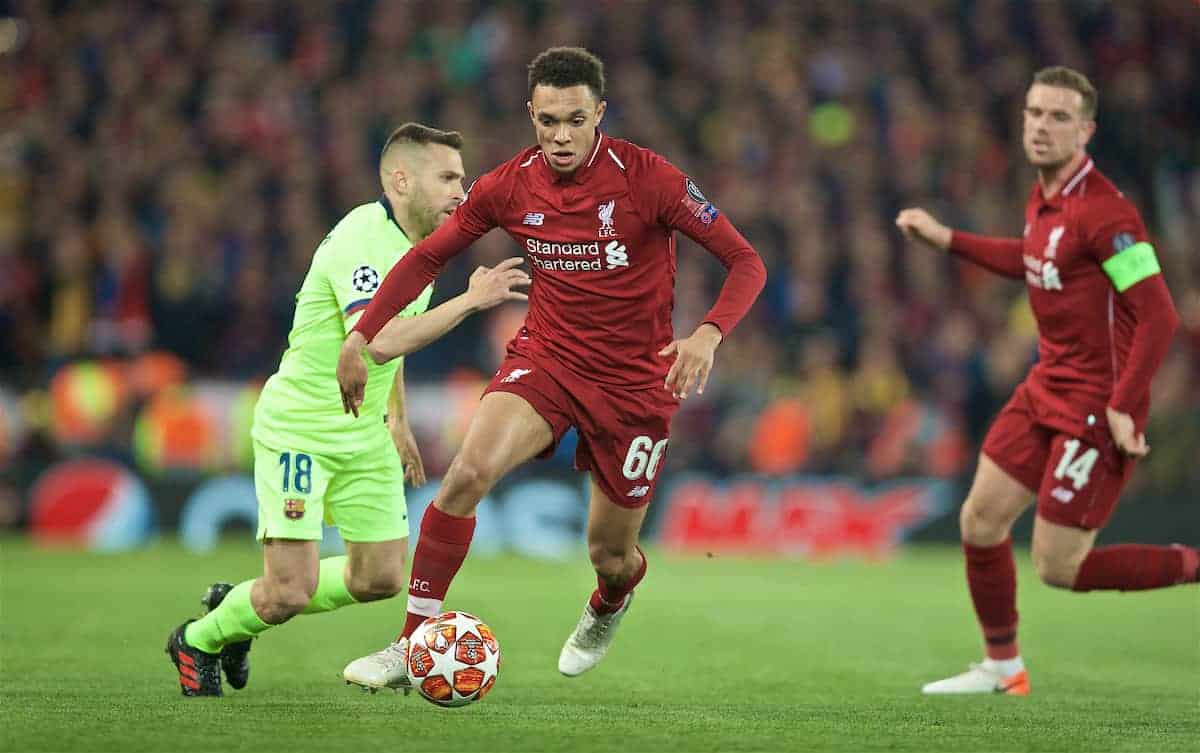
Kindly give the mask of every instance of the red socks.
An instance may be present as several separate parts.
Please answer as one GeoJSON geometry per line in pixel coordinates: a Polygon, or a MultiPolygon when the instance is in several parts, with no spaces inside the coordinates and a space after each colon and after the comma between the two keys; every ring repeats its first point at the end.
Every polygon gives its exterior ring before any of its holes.
{"type": "Polygon", "coordinates": [[[466,558],[475,528],[476,517],[460,518],[444,513],[431,504],[424,513],[417,546],[413,557],[405,626],[401,635],[406,638],[427,618],[442,612],[442,604],[450,584],[466,558]]]}
{"type": "Polygon", "coordinates": [[[1136,544],[1124,544],[1093,549],[1084,560],[1076,576],[1073,590],[1083,592],[1094,590],[1114,590],[1129,591],[1155,589],[1197,581],[1197,571],[1200,567],[1200,551],[1179,545],[1167,547],[1136,544]]]}
{"type": "MultiPolygon", "coordinates": [[[[1200,581],[1200,550],[1178,545],[1168,547],[1133,544],[1094,548],[1082,562],[1073,587],[1074,591],[1107,590],[1146,590],[1200,581]]],[[[985,638],[987,657],[996,660],[1012,659],[1020,655],[1016,637],[1018,618],[1016,607],[1016,580],[1011,538],[993,546],[974,546],[964,542],[968,585],[976,613],[985,638]]]]}
{"type": "Polygon", "coordinates": [[[612,587],[601,578],[597,578],[598,588],[594,590],[589,602],[593,610],[598,614],[610,614],[619,610],[622,606],[627,595],[634,590],[644,577],[647,569],[647,560],[640,547],[636,547],[641,559],[641,564],[630,578],[619,586],[612,587]]]}
{"type": "Polygon", "coordinates": [[[985,638],[987,657],[996,660],[1013,659],[1020,655],[1016,637],[1018,614],[1016,608],[1016,577],[1011,538],[998,544],[991,546],[975,546],[964,542],[963,547],[966,560],[967,579],[973,604],[985,638]]]}

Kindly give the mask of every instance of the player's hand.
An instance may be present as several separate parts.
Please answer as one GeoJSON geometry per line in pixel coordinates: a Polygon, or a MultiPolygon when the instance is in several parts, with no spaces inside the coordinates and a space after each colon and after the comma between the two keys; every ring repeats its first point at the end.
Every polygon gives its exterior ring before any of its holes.
{"type": "Polygon", "coordinates": [[[689,338],[673,341],[659,352],[660,357],[675,355],[675,359],[665,379],[664,387],[678,399],[686,399],[694,387],[698,394],[702,394],[712,367],[716,348],[721,341],[722,335],[719,329],[710,323],[701,324],[689,338]]]}
{"type": "Polygon", "coordinates": [[[470,276],[467,293],[473,309],[477,311],[489,309],[507,301],[527,301],[527,295],[513,289],[529,285],[531,281],[529,275],[524,270],[516,269],[525,260],[521,257],[512,257],[504,260],[492,268],[480,266],[470,276]]]}
{"type": "Polygon", "coordinates": [[[1139,458],[1146,456],[1151,451],[1144,434],[1135,434],[1135,425],[1132,417],[1128,414],[1120,412],[1111,407],[1106,407],[1106,415],[1111,433],[1115,443],[1120,451],[1129,456],[1139,458]]]}
{"type": "Polygon", "coordinates": [[[352,413],[356,418],[359,414],[358,410],[364,399],[366,385],[368,376],[366,364],[362,354],[366,341],[362,334],[353,330],[345,340],[340,353],[336,373],[345,413],[352,413]]]}
{"type": "Polygon", "coordinates": [[[943,250],[949,250],[952,234],[951,229],[938,221],[924,209],[918,208],[908,208],[901,211],[895,220],[895,224],[908,239],[921,241],[936,248],[943,250]]]}
{"type": "Polygon", "coordinates": [[[389,418],[389,429],[394,443],[403,465],[405,480],[413,487],[425,485],[426,477],[421,457],[415,437],[407,420],[393,420],[389,418]]]}

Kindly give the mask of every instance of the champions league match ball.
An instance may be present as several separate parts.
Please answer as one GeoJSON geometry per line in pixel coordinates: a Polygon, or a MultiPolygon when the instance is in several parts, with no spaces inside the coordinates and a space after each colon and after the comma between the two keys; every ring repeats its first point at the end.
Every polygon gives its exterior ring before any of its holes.
{"type": "Polygon", "coordinates": [[[451,611],[429,618],[415,629],[410,638],[408,661],[409,677],[413,685],[426,700],[443,707],[455,707],[464,706],[481,699],[492,689],[498,675],[500,660],[500,647],[492,630],[476,617],[467,613],[451,611]]]}

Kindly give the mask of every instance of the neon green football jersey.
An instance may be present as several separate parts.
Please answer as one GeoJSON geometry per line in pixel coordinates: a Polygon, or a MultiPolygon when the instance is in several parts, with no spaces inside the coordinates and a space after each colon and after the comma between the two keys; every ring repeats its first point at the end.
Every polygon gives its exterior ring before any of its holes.
{"type": "MultiPolygon", "coordinates": [[[[394,264],[413,246],[395,220],[386,197],[348,212],[319,245],[297,297],[293,326],[278,371],[266,382],[255,409],[252,437],[269,447],[282,450],[299,449],[331,456],[357,452],[388,440],[388,433],[380,430],[387,407],[387,399],[401,358],[379,366],[368,360],[368,380],[358,418],[344,412],[335,371],[342,343],[394,264]]],[[[432,284],[398,316],[416,316],[427,310],[433,289],[432,284]]]]}

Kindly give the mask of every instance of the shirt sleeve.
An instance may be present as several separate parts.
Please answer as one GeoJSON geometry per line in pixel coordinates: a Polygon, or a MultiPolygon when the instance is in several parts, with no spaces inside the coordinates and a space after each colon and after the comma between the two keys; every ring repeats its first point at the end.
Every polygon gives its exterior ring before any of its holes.
{"type": "Polygon", "coordinates": [[[715,325],[725,337],[746,314],[765,285],[766,271],[760,256],[734,226],[704,195],[696,183],[659,155],[651,155],[645,182],[649,213],[659,222],[669,228],[681,231],[716,257],[727,270],[727,275],[716,302],[701,322],[715,325]]]}
{"type": "Polygon", "coordinates": [[[348,333],[368,305],[387,271],[375,267],[365,255],[358,253],[359,244],[342,234],[331,234],[322,241],[314,255],[311,274],[319,275],[323,284],[327,285],[339,310],[344,332],[348,333]]]}
{"type": "Polygon", "coordinates": [[[1089,251],[1100,264],[1118,292],[1122,293],[1143,280],[1160,272],[1154,248],[1150,242],[1139,214],[1130,201],[1120,196],[1106,196],[1089,205],[1084,225],[1085,235],[1089,251]]]}
{"type": "Polygon", "coordinates": [[[386,323],[417,298],[434,280],[448,261],[484,234],[499,224],[497,206],[504,195],[498,176],[493,172],[480,177],[472,186],[463,202],[447,220],[428,237],[414,246],[388,273],[353,330],[362,333],[369,343],[386,323]]]}
{"type": "Polygon", "coordinates": [[[1160,270],[1156,255],[1137,210],[1123,196],[1106,197],[1090,208],[1085,229],[1089,250],[1099,263],[1115,289],[1133,313],[1136,324],[1129,354],[1115,386],[1109,405],[1122,413],[1133,414],[1148,393],[1149,385],[1169,350],[1179,317],[1160,270]]]}
{"type": "Polygon", "coordinates": [[[973,262],[995,273],[1009,278],[1024,279],[1025,271],[1023,256],[1023,241],[1019,238],[994,237],[953,230],[949,250],[956,255],[973,262]]]}

